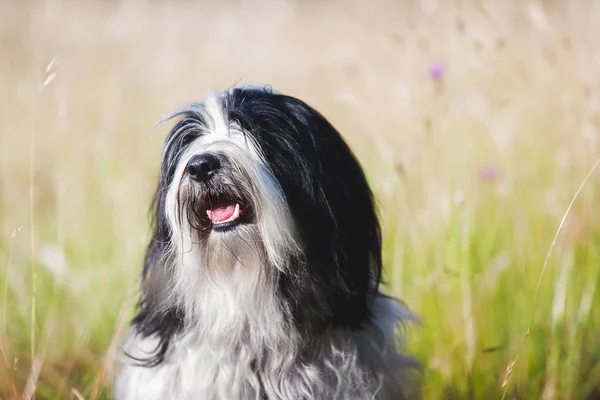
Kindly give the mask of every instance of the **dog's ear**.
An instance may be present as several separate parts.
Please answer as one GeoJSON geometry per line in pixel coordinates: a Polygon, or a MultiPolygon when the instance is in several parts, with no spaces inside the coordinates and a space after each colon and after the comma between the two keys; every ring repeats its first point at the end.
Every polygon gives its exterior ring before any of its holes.
{"type": "Polygon", "coordinates": [[[144,262],[142,274],[142,279],[145,280],[147,276],[154,266],[160,263],[164,259],[168,246],[170,238],[170,230],[165,212],[166,193],[168,188],[164,171],[162,171],[153,199],[150,212],[151,216],[151,228],[152,232],[150,241],[147,247],[144,262]]]}
{"type": "Polygon", "coordinates": [[[167,349],[172,336],[182,329],[184,321],[183,311],[177,309],[175,305],[168,301],[169,291],[172,280],[170,249],[172,232],[166,216],[166,198],[169,186],[172,180],[183,148],[198,135],[197,126],[203,124],[198,119],[198,115],[188,116],[189,107],[185,107],[166,116],[159,124],[179,116],[184,116],[171,130],[165,140],[161,162],[160,174],[150,209],[151,229],[151,237],[147,247],[141,277],[141,296],[138,306],[138,312],[133,321],[137,333],[145,337],[150,336],[158,337],[159,343],[156,353],[144,361],[149,364],[160,363],[167,349]]]}
{"type": "Polygon", "coordinates": [[[296,114],[309,114],[303,119],[308,122],[305,136],[312,139],[314,151],[306,150],[301,153],[314,157],[304,163],[314,168],[310,172],[309,188],[290,197],[290,204],[296,216],[307,247],[308,267],[312,269],[309,275],[313,277],[318,276],[321,282],[320,287],[327,288],[326,292],[333,319],[340,325],[357,327],[367,321],[371,314],[370,305],[372,298],[381,279],[381,240],[380,227],[372,193],[362,167],[340,134],[322,115],[302,103],[295,103],[296,114]]]}
{"type": "Polygon", "coordinates": [[[137,334],[146,337],[152,336],[158,338],[158,343],[155,352],[150,354],[144,359],[132,357],[137,362],[142,365],[151,366],[159,364],[163,360],[172,337],[182,329],[184,319],[182,312],[167,302],[168,290],[171,281],[169,264],[168,249],[170,238],[170,230],[165,213],[165,201],[168,184],[165,171],[161,171],[161,176],[151,205],[151,223],[152,235],[146,251],[141,279],[141,296],[138,306],[138,310],[133,322],[137,334]]]}
{"type": "Polygon", "coordinates": [[[371,191],[361,166],[339,132],[317,111],[299,99],[283,95],[267,95],[259,91],[240,90],[233,91],[229,99],[231,110],[237,110],[229,117],[245,130],[255,136],[266,161],[284,192],[303,244],[302,260],[291,260],[293,274],[283,274],[278,281],[281,290],[300,325],[331,320],[342,326],[361,326],[370,316],[370,303],[381,278],[381,246],[380,227],[371,191]]]}
{"type": "MultiPolygon", "coordinates": [[[[166,198],[169,186],[173,178],[182,150],[196,135],[193,130],[186,130],[187,125],[195,125],[195,119],[190,122],[190,118],[185,118],[177,122],[168,134],[165,140],[163,152],[161,156],[161,167],[158,182],[153,198],[150,209],[150,225],[152,233],[151,238],[146,251],[142,275],[142,279],[146,280],[150,271],[156,267],[164,264],[166,255],[168,251],[171,237],[171,230],[166,215],[166,198]]],[[[180,112],[175,112],[167,116],[161,123],[167,121],[172,118],[178,117],[181,113],[185,115],[185,108],[180,112]]]]}

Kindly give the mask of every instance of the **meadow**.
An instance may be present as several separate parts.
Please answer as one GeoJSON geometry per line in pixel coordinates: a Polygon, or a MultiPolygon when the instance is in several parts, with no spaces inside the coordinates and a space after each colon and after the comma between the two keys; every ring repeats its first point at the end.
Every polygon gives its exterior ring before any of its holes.
{"type": "Polygon", "coordinates": [[[201,99],[207,91],[239,83],[267,83],[316,107],[340,130],[364,166],[377,198],[383,228],[386,289],[406,302],[422,321],[408,330],[406,349],[423,363],[423,399],[600,399],[600,168],[595,167],[600,155],[600,2],[588,0],[504,1],[375,0],[279,1],[20,1],[2,0],[0,6],[0,399],[109,399],[120,337],[126,331],[137,298],[138,276],[148,236],[148,211],[158,172],[160,150],[168,127],[152,127],[170,109],[201,99]]]}

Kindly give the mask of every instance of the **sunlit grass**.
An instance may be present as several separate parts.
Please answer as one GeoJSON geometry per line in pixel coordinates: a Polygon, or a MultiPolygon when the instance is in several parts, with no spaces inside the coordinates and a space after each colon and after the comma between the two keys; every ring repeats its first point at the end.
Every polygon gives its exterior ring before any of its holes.
{"type": "Polygon", "coordinates": [[[430,2],[344,2],[310,3],[282,2],[205,4],[131,1],[117,2],[4,3],[0,19],[0,260],[0,399],[18,398],[36,385],[36,399],[109,398],[118,338],[125,331],[136,300],[137,279],[148,234],[148,209],[158,170],[159,154],[166,128],[150,129],[164,113],[184,103],[199,100],[208,89],[226,87],[237,81],[269,83],[316,106],[342,131],[364,166],[377,196],[383,226],[386,287],[419,314],[423,324],[410,330],[407,348],[425,364],[423,399],[501,398],[508,367],[513,367],[506,398],[591,399],[600,396],[600,294],[600,212],[598,207],[599,171],[593,171],[565,218],[542,277],[542,268],[567,208],[588,173],[600,157],[599,27],[590,23],[600,10],[594,2],[583,8],[566,1],[520,2],[491,2],[476,6],[430,2]]]}

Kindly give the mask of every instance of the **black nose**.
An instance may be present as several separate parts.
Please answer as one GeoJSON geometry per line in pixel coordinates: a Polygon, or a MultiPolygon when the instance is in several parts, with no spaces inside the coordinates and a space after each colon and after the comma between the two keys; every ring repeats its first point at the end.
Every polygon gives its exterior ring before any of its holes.
{"type": "Polygon", "coordinates": [[[202,182],[208,179],[215,171],[219,169],[221,165],[218,157],[213,154],[207,153],[197,155],[193,156],[189,161],[187,165],[187,171],[191,178],[199,182],[202,182]]]}

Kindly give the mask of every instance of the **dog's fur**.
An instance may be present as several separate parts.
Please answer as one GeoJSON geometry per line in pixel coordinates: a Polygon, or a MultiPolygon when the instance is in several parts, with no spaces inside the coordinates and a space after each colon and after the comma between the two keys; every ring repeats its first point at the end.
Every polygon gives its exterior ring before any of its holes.
{"type": "Polygon", "coordinates": [[[267,400],[334,399],[401,399],[409,397],[409,377],[416,364],[399,353],[399,327],[414,317],[403,304],[380,293],[381,265],[381,241],[379,224],[369,186],[360,165],[335,128],[318,112],[298,99],[275,92],[268,87],[238,87],[208,96],[204,102],[177,110],[164,119],[181,118],[166,138],[161,163],[160,177],[154,200],[154,232],[148,248],[142,276],[142,296],[131,333],[123,347],[126,358],[116,380],[115,397],[119,400],[145,399],[267,400]],[[225,229],[216,229],[206,212],[224,202],[240,204],[242,215],[225,229]],[[203,154],[215,155],[221,166],[205,181],[196,181],[189,176],[191,158],[203,154]]]}

